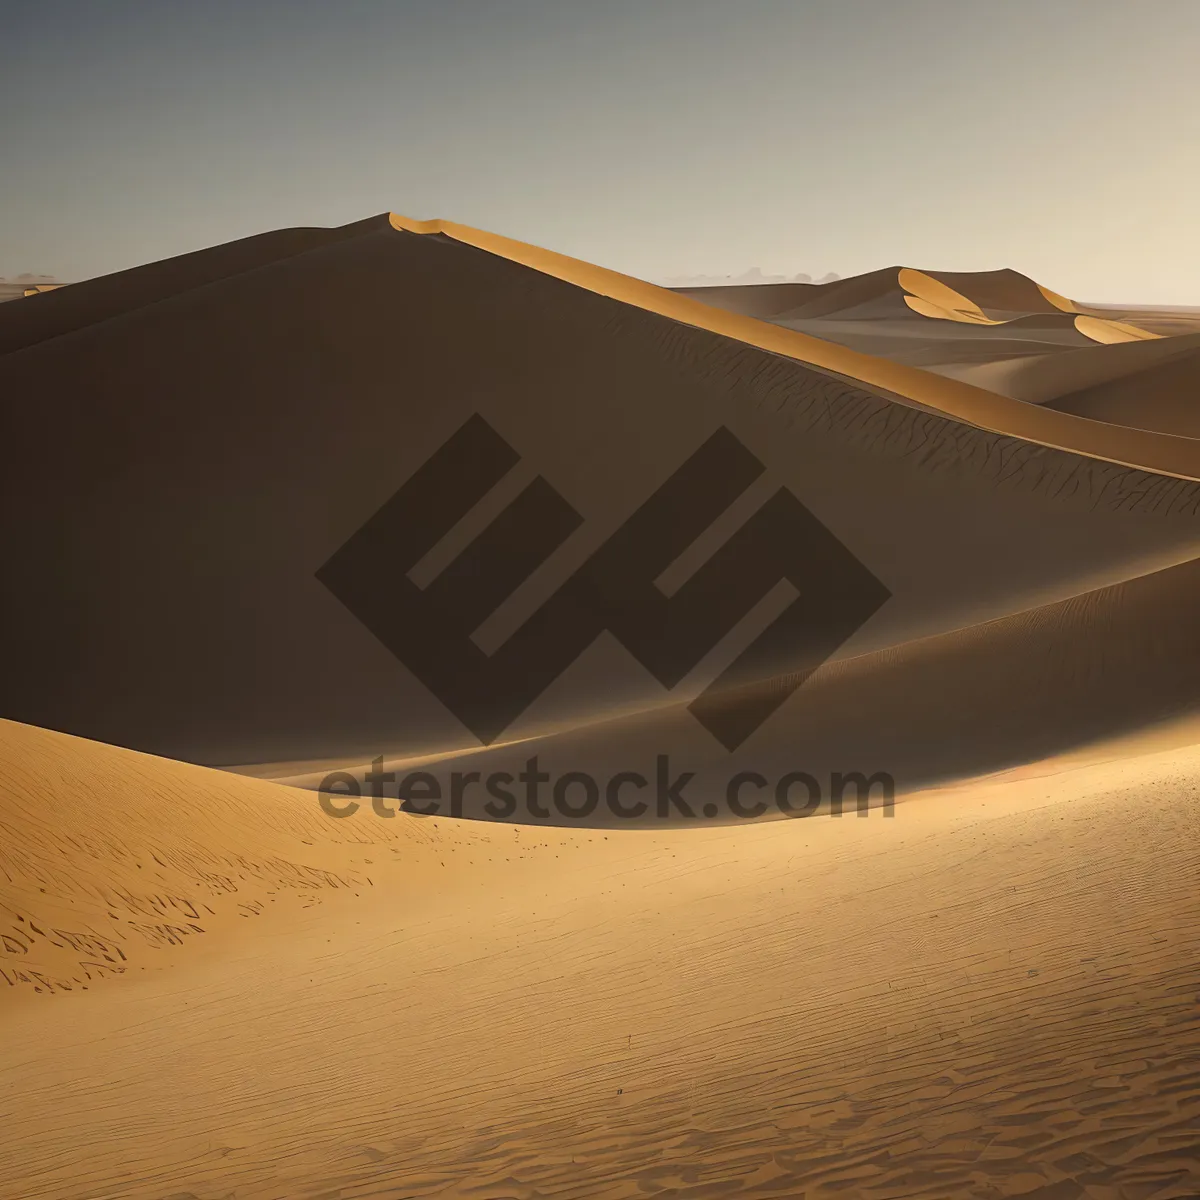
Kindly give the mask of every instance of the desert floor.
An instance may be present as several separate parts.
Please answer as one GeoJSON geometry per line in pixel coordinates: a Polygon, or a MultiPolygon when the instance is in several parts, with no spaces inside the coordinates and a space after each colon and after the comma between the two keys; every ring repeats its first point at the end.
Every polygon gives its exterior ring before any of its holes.
{"type": "Polygon", "coordinates": [[[3,990],[1,1193],[13,1197],[636,1197],[647,1196],[1179,1198],[1200,1194],[1200,752],[1190,731],[1164,733],[901,800],[894,812],[711,828],[606,832],[365,816],[333,822],[307,793],[5,723],[1,866],[14,910],[0,909],[11,983],[21,962],[39,973],[3,990]],[[87,946],[70,929],[100,931],[87,946]]]}

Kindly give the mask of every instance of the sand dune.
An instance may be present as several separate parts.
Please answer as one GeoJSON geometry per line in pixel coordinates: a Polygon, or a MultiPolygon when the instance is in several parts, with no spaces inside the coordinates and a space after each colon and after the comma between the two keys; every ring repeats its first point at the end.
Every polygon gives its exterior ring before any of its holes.
{"type": "Polygon", "coordinates": [[[1153,340],[1161,336],[1140,328],[1133,324],[1081,314],[1075,317],[1075,325],[1078,330],[1093,341],[1103,344],[1116,344],[1130,341],[1153,340]]]}
{"type": "Polygon", "coordinates": [[[1132,305],[1126,306],[1094,304],[1087,306],[1085,312],[1111,320],[1132,322],[1141,329],[1167,337],[1180,336],[1200,331],[1200,307],[1160,307],[1132,305]]]}
{"type": "Polygon", "coordinates": [[[1082,345],[1156,339],[1160,335],[1138,325],[1136,313],[1128,320],[1118,320],[1097,310],[1086,310],[1015,271],[952,273],[893,267],[824,285],[785,284],[672,289],[682,294],[725,310],[765,320],[872,353],[872,347],[838,336],[840,323],[872,321],[875,329],[853,331],[879,338],[883,332],[878,323],[885,320],[897,324],[905,335],[943,336],[914,318],[992,328],[981,344],[992,343],[992,356],[999,357],[1004,351],[994,342],[1019,338],[1024,330],[1057,330],[1062,341],[1082,345]]]}
{"type": "MultiPolygon", "coordinates": [[[[1200,317],[1188,310],[1120,309],[1078,305],[1015,272],[945,273],[891,268],[829,285],[795,290],[795,285],[693,289],[686,295],[730,312],[749,315],[905,367],[913,367],[993,393],[1117,426],[1196,438],[1200,423],[1193,410],[1190,370],[1185,361],[1200,330],[1200,317]]],[[[915,400],[925,390],[908,380],[899,394],[915,400]]],[[[1028,437],[1029,426],[1008,421],[1004,426],[1028,437]]],[[[948,412],[944,402],[926,402],[922,406],[948,412]]],[[[884,387],[881,373],[875,375],[876,386],[884,387]]]]}
{"type": "MultiPolygon", "coordinates": [[[[1110,431],[1100,423],[1075,420],[1070,414],[1045,411],[1035,414],[1005,397],[962,383],[858,353],[791,329],[775,328],[736,313],[719,314],[690,297],[528,245],[445,221],[419,222],[392,213],[333,231],[286,230],[143,268],[128,288],[123,281],[129,272],[89,282],[87,291],[76,285],[54,297],[65,304],[44,305],[39,319],[10,320],[11,309],[0,323],[0,354],[105,319],[128,307],[155,303],[170,289],[196,288],[198,279],[208,283],[227,257],[237,272],[250,263],[287,258],[298,244],[355,241],[381,231],[385,220],[396,230],[427,234],[473,246],[598,293],[690,325],[712,330],[750,345],[847,376],[986,429],[1124,464],[1190,479],[1200,477],[1196,450],[1184,442],[1147,431],[1110,431]]],[[[840,287],[856,282],[848,280],[814,287],[840,287]]]]}
{"type": "Polygon", "coordinates": [[[937,348],[931,348],[928,355],[930,362],[941,362],[937,369],[982,387],[1032,403],[1040,404],[1103,384],[1123,379],[1132,384],[1140,372],[1189,354],[1200,347],[1200,333],[1147,340],[1136,340],[1081,349],[989,359],[983,353],[978,361],[947,362],[937,348]]]}
{"type": "Polygon", "coordinates": [[[13,930],[22,941],[34,923],[48,936],[28,952],[95,922],[127,956],[121,976],[88,979],[89,993],[6,989],[0,1080],[20,1101],[0,1130],[6,1196],[63,1200],[217,1195],[311,1198],[333,1194],[502,1197],[1015,1195],[1050,1198],[1144,1194],[1188,1200],[1199,1187],[1194,1059],[1200,1052],[1195,945],[1199,753],[1180,748],[912,798],[890,819],[818,819],[720,829],[614,835],[417,820],[329,822],[301,794],[16,726],[3,728],[4,870],[24,888],[13,930]],[[130,907],[155,895],[198,911],[205,930],[172,947],[145,938],[130,907]],[[303,887],[288,862],[331,877],[353,870],[358,888],[303,887]],[[213,924],[206,908],[263,915],[213,924]],[[226,819],[249,844],[232,863],[226,819]],[[104,804],[106,829],[79,821],[104,804]]]}
{"type": "Polygon", "coordinates": [[[301,925],[320,906],[370,896],[381,875],[391,886],[388,899],[412,914],[441,901],[443,862],[449,852],[474,889],[489,879],[489,860],[522,855],[510,828],[410,819],[366,825],[329,819],[309,793],[3,721],[0,725],[0,759],[4,766],[0,819],[5,835],[0,853],[0,1005],[7,1009],[43,997],[94,990],[107,983],[129,983],[148,971],[185,964],[241,937],[244,922],[271,914],[301,925]]]}
{"type": "Polygon", "coordinates": [[[379,225],[380,217],[335,229],[315,228],[277,230],[72,285],[69,289],[57,289],[52,302],[6,308],[0,326],[0,354],[33,345],[156,303],[176,295],[348,237],[379,225]]]}
{"type": "MultiPolygon", "coordinates": [[[[771,722],[732,753],[705,736],[683,705],[665,700],[643,711],[550,729],[539,736],[456,753],[452,750],[417,764],[401,757],[384,764],[401,775],[421,768],[447,781],[453,771],[518,776],[531,755],[554,777],[581,770],[602,781],[624,770],[654,778],[656,757],[667,747],[677,768],[691,773],[686,809],[647,814],[642,824],[662,825],[664,819],[695,827],[706,801],[717,807],[707,820],[739,820],[726,799],[726,783],[741,771],[756,772],[772,782],[801,769],[821,782],[826,807],[833,773],[885,771],[900,792],[1019,766],[1162,725],[1200,717],[1196,664],[1200,659],[1200,636],[1193,615],[1200,597],[1200,559],[1000,619],[827,664],[806,681],[771,722]]],[[[362,775],[367,763],[333,759],[313,764],[280,764],[264,773],[298,787],[316,790],[330,771],[347,767],[362,775]]],[[[549,809],[549,824],[629,827],[602,804],[585,820],[549,809]]],[[[494,798],[480,785],[466,790],[460,810],[465,818],[487,820],[494,798]]],[[[771,693],[782,681],[771,678],[728,697],[732,703],[745,703],[748,692],[771,693]]],[[[845,803],[853,808],[858,793],[851,790],[845,803]]]]}
{"type": "Polygon", "coordinates": [[[0,302],[31,297],[55,290],[65,285],[51,276],[26,274],[14,279],[0,278],[0,302]]]}
{"type": "Polygon", "coordinates": [[[690,287],[673,287],[671,291],[725,310],[747,316],[768,320],[803,306],[805,302],[823,294],[826,288],[836,288],[839,283],[851,281],[835,281],[827,285],[795,282],[747,285],[732,284],[724,285],[718,284],[690,287]]]}
{"type": "Polygon", "coordinates": [[[671,289],[731,311],[768,320],[786,313],[796,319],[830,316],[863,307],[873,301],[904,294],[979,323],[992,324],[1025,314],[1074,314],[1080,311],[1073,303],[1013,270],[966,273],[922,271],[907,267],[894,266],[824,284],[780,284],[715,286],[671,289]]]}
{"type": "MultiPolygon", "coordinates": [[[[10,469],[4,474],[3,552],[25,587],[5,595],[5,629],[12,630],[1,694],[6,717],[177,758],[217,765],[414,753],[463,746],[464,729],[317,578],[317,570],[474,412],[482,415],[519,455],[528,478],[539,473],[581,517],[580,528],[513,597],[491,634],[501,644],[717,429],[726,428],[764,465],[763,492],[786,486],[884,585],[890,597],[834,654],[846,660],[1062,601],[1195,558],[1200,551],[1197,483],[1132,468],[990,432],[895,401],[886,392],[695,324],[715,311],[697,304],[671,319],[646,305],[685,305],[683,298],[606,273],[569,280],[448,236],[416,235],[370,221],[317,247],[195,287],[188,272],[174,295],[116,311],[117,281],[106,283],[91,322],[0,357],[10,469]],[[40,447],[55,445],[57,486],[46,490],[40,447]]],[[[663,704],[665,686],[612,638],[601,638],[509,731],[513,737],[663,704]]],[[[1125,430],[991,395],[1035,421],[1049,417],[1108,442],[1115,456],[1147,445],[1190,470],[1200,445],[1185,438],[1125,430]]],[[[692,536],[700,536],[747,485],[712,481],[692,536]]],[[[777,335],[841,353],[840,348],[742,317],[765,346],[777,335]]],[[[869,359],[891,383],[917,376],[951,390],[964,386],[869,359]]],[[[699,674],[682,681],[672,700],[687,699],[710,681],[699,674]]],[[[555,259],[542,264],[564,275],[584,269],[555,259]]]]}
{"type": "Polygon", "coordinates": [[[909,268],[903,268],[898,272],[897,282],[905,293],[904,300],[909,308],[922,315],[933,316],[939,319],[956,320],[980,324],[995,324],[999,322],[987,315],[972,298],[959,292],[942,280],[932,275],[909,268]]]}
{"type": "MultiPolygon", "coordinates": [[[[591,290],[701,328],[718,331],[739,340],[866,383],[978,426],[1057,448],[1068,448],[1111,461],[1146,466],[1157,472],[1195,479],[1194,449],[1181,442],[1152,442],[1143,436],[1146,431],[1108,430],[1100,423],[1068,425],[1054,419],[1044,410],[1036,417],[1028,409],[994,393],[853,351],[791,328],[770,328],[769,324],[697,301],[685,289],[673,292],[568,257],[446,221],[416,221],[392,213],[391,221],[397,229],[450,238],[494,253],[591,290]]],[[[885,288],[891,269],[858,278],[869,283],[871,296],[885,288]]],[[[782,317],[773,318],[771,324],[780,325],[803,310],[791,310],[782,317]]],[[[829,286],[838,287],[855,282],[848,279],[829,286]]]]}
{"type": "Polygon", "coordinates": [[[1010,314],[1051,313],[1057,312],[1074,313],[1080,311],[1074,302],[1044,287],[1028,277],[1010,269],[992,271],[964,272],[927,271],[923,273],[943,286],[967,296],[972,303],[993,319],[1010,314]]]}
{"type": "Polygon", "coordinates": [[[1087,417],[1094,420],[1200,438],[1200,350],[1195,336],[1168,341],[1185,343],[1179,350],[1138,371],[1055,396],[1047,406],[1087,417]]]}
{"type": "Polygon", "coordinates": [[[756,285],[736,285],[670,289],[676,293],[734,313],[769,320],[784,316],[799,317],[818,317],[849,311],[888,297],[896,290],[896,275],[900,268],[892,267],[820,285],[795,283],[756,285]]]}

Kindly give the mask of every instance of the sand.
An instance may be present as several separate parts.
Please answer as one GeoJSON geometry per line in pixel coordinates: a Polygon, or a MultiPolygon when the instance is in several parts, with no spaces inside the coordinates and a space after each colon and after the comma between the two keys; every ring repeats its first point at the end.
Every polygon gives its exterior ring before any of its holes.
{"type": "MultiPolygon", "coordinates": [[[[968,274],[895,268],[832,283],[670,291],[464,226],[386,215],[335,230],[283,230],[4,305],[0,315],[0,414],[8,457],[0,485],[0,552],[18,586],[4,590],[0,718],[0,1196],[18,1198],[682,1198],[1192,1200],[1200,1193],[1200,678],[1200,436],[1192,422],[1195,345],[1186,314],[1094,309],[1009,270],[968,274]],[[482,490],[483,456],[448,485],[427,481],[361,591],[385,618],[410,571],[485,653],[523,671],[506,648],[690,455],[733,440],[762,470],[713,463],[671,514],[662,562],[640,543],[610,566],[634,595],[651,586],[672,637],[706,600],[724,603],[720,642],[666,683],[630,632],[603,631],[486,747],[407,670],[327,582],[340,549],[457,430],[483,419],[511,448],[509,472],[415,564],[405,558],[445,498],[482,490]],[[737,540],[784,488],[870,572],[877,602],[814,672],[780,649],[714,696],[705,689],[770,616],[729,596],[777,577],[737,540]],[[631,821],[605,810],[487,820],[480,775],[517,770],[534,754],[549,773],[690,772],[685,802],[631,821]],[[862,807],[823,796],[808,819],[737,819],[724,784],[739,770],[779,780],[796,771],[887,776],[862,807]],[[328,770],[362,773],[377,755],[383,769],[467,780],[465,794],[430,817],[396,810],[395,789],[339,819],[317,797],[328,770]],[[492,524],[527,487],[574,524],[538,566],[527,524],[492,524]],[[733,745],[697,714],[770,712],[733,745]],[[488,573],[513,560],[530,569],[502,596],[488,573]]],[[[788,581],[798,596],[853,598],[827,545],[810,544],[788,581]]]]}
{"type": "Polygon", "coordinates": [[[0,1131],[6,1197],[430,1195],[448,1197],[816,1196],[1194,1196],[1200,1183],[1197,1120],[1200,753],[1194,746],[1144,754],[912,797],[889,818],[823,818],[726,829],[599,833],[401,819],[328,821],[309,795],[7,724],[4,728],[4,869],[22,890],[14,936],[98,924],[127,957],[110,972],[77,967],[71,992],[4,988],[3,1090],[22,1099],[0,1131]],[[144,936],[142,908],[154,894],[199,913],[202,929],[172,947],[144,936]],[[47,874],[79,878],[71,917],[39,888],[47,874]],[[281,856],[354,883],[300,886],[281,856]],[[230,863],[231,839],[204,815],[232,817],[245,849],[230,863]],[[149,837],[144,818],[170,812],[149,837]]]}
{"type": "MultiPolygon", "coordinates": [[[[758,502],[785,486],[886,586],[891,598],[834,652],[838,663],[1063,603],[1200,557],[1200,484],[982,429],[897,398],[887,390],[689,323],[631,302],[685,303],[671,293],[605,274],[578,284],[446,236],[405,233],[384,218],[285,257],[195,285],[197,259],[149,271],[162,298],[127,304],[115,279],[74,285],[30,302],[58,332],[0,356],[8,466],[0,483],[0,539],[9,568],[28,585],[4,594],[4,628],[22,631],[7,649],[0,711],[14,720],[210,766],[413,754],[464,747],[464,729],[316,577],[317,570],[472,414],[480,414],[515,449],[526,481],[540,474],[583,519],[578,532],[517,592],[491,628],[495,645],[535,611],[718,427],[728,429],[765,467],[758,502]],[[55,446],[56,487],[46,489],[43,448],[55,446]],[[94,321],[67,330],[92,305],[94,321]]],[[[602,639],[508,733],[584,728],[617,712],[681,702],[612,638],[602,639]]],[[[982,718],[974,736],[946,747],[922,734],[919,761],[904,755],[913,783],[944,776],[948,750],[958,771],[994,770],[996,746],[982,718]]],[[[1142,434],[987,393],[1034,419],[1050,416],[1099,432],[1123,456],[1142,434]]],[[[986,707],[967,665],[943,671],[939,691],[967,721],[986,707]]],[[[857,692],[844,694],[832,720],[863,737],[859,762],[876,757],[857,692]]],[[[1180,459],[1198,454],[1194,439],[1145,433],[1180,459]]],[[[745,317],[755,337],[802,335],[745,317]]],[[[1065,739],[1102,733],[1053,722],[1065,739]]],[[[954,382],[916,369],[924,390],[954,382]]],[[[729,315],[691,302],[717,325],[729,315]]],[[[698,675],[685,682],[693,695],[709,681],[698,675]]],[[[887,378],[895,364],[869,358],[887,378]]]]}
{"type": "MultiPolygon", "coordinates": [[[[1178,357],[1191,347],[1200,328],[1200,310],[1080,305],[1013,271],[954,273],[894,267],[826,285],[773,284],[674,289],[682,295],[725,311],[750,316],[906,367],[913,367],[1015,399],[1047,405],[1111,424],[1195,436],[1186,399],[1172,400],[1161,413],[1158,380],[1137,378],[1140,371],[1178,357]],[[1117,392],[1150,389],[1156,394],[1143,401],[1070,397],[1127,376],[1127,387],[1117,392]]],[[[908,385],[901,394],[913,401],[922,389],[908,385]]],[[[1168,385],[1167,393],[1179,397],[1179,387],[1168,385]]]]}
{"type": "Polygon", "coordinates": [[[1050,406],[1099,421],[1184,435],[1191,438],[1200,438],[1200,356],[1194,336],[1163,339],[1160,344],[1184,343],[1176,352],[1144,367],[1136,372],[1059,394],[1049,402],[1050,406]]]}
{"type": "Polygon", "coordinates": [[[931,368],[1031,403],[1042,404],[1103,384],[1123,380],[1136,385],[1139,373],[1184,355],[1200,346],[1200,334],[1190,333],[1175,336],[1088,347],[1033,346],[1030,353],[1007,353],[999,357],[989,352],[995,348],[979,346],[979,353],[973,361],[956,354],[954,360],[947,360],[937,347],[929,347],[928,354],[931,368]]]}
{"type": "Polygon", "coordinates": [[[1050,447],[1081,452],[1092,457],[1188,479],[1200,478],[1200,446],[1143,430],[1114,430],[1101,423],[1064,419],[1074,416],[1014,403],[1009,399],[966,384],[869,357],[793,330],[775,327],[738,314],[717,311],[688,297],[561,255],[447,221],[419,222],[392,213],[391,220],[396,229],[446,237],[472,245],[597,292],[700,328],[717,331],[750,345],[834,371],[884,389],[990,431],[1007,434],[1050,447]]]}

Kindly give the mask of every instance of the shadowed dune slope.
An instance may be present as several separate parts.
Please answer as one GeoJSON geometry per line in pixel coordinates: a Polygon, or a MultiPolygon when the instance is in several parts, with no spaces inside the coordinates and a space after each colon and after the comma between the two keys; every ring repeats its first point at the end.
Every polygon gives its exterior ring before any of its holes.
{"type": "MultiPolygon", "coordinates": [[[[806,363],[604,294],[638,282],[589,277],[582,285],[457,240],[366,223],[353,235],[127,311],[0,357],[0,392],[10,465],[4,476],[0,545],[19,586],[4,593],[3,716],[120,745],[216,765],[462,747],[465,730],[318,579],[315,572],[473,415],[479,414],[510,446],[521,467],[479,504],[487,519],[509,511],[520,484],[540,475],[579,516],[578,527],[539,568],[528,517],[504,535],[533,573],[506,601],[502,593],[477,614],[483,646],[492,654],[721,427],[762,465],[761,483],[716,472],[676,518],[681,547],[698,537],[693,572],[779,487],[788,489],[888,591],[886,602],[835,652],[844,659],[1035,608],[1194,558],[1200,548],[1200,488],[1196,483],[1053,449],[922,411],[806,363]],[[54,446],[53,487],[42,455],[54,446]]],[[[508,732],[592,723],[610,713],[662,704],[663,686],[611,637],[600,637],[508,732]]],[[[1136,441],[1136,433],[1007,401],[1023,410],[1136,441]]],[[[364,586],[385,592],[410,564],[386,561],[364,586]]],[[[1200,453],[1191,440],[1145,434],[1184,453],[1200,453]]],[[[469,470],[448,494],[478,486],[469,470]]],[[[752,331],[797,336],[751,320],[752,331]]],[[[683,679],[681,697],[707,680],[683,679]]]]}
{"type": "Polygon", "coordinates": [[[944,351],[940,346],[928,348],[929,362],[944,362],[942,370],[982,387],[1032,403],[1042,404],[1118,380],[1135,388],[1143,372],[1191,354],[1200,348],[1200,333],[1152,340],[1137,340],[1107,345],[1095,345],[1065,352],[1037,353],[987,361],[968,362],[951,351],[944,351]],[[956,365],[950,366],[951,359],[960,359],[956,365]]]}
{"type": "Polygon", "coordinates": [[[113,318],[129,311],[273,262],[386,225],[386,217],[377,217],[343,227],[282,229],[254,236],[57,289],[34,298],[36,303],[6,307],[0,320],[0,355],[113,318]]]}
{"type": "MultiPolygon", "coordinates": [[[[726,782],[742,771],[758,773],[769,783],[801,769],[822,786],[821,805],[829,800],[828,780],[837,772],[885,772],[902,794],[951,779],[998,771],[1200,715],[1200,627],[1193,617],[1200,602],[1200,559],[987,623],[828,664],[806,681],[769,723],[731,754],[703,737],[688,711],[677,705],[556,731],[526,742],[443,757],[432,768],[448,778],[450,771],[507,772],[515,778],[532,754],[553,775],[582,770],[601,780],[628,769],[653,779],[656,755],[670,748],[676,767],[694,774],[687,792],[689,811],[673,811],[669,818],[687,823],[709,801],[721,807],[713,819],[739,819],[727,805],[726,782]]],[[[271,774],[296,786],[315,790],[337,762],[302,768],[282,766],[271,774]]],[[[461,816],[486,820],[492,798],[480,788],[466,793],[461,816]]],[[[787,679],[772,679],[726,696],[731,705],[787,685],[787,679]]],[[[584,824],[625,825],[601,805],[584,824]]],[[[771,802],[771,791],[748,788],[745,803],[771,802]]],[[[550,823],[579,824],[551,810],[550,823]]],[[[400,772],[417,768],[391,763],[400,772]]]]}
{"type": "Polygon", "coordinates": [[[783,768],[788,757],[825,774],[854,765],[889,771],[903,789],[924,786],[944,777],[978,774],[1036,760],[1126,732],[1200,713],[1200,633],[1190,616],[1200,604],[1200,559],[978,626],[932,637],[826,666],[796,692],[781,716],[778,746],[747,745],[747,757],[783,768]]]}
{"type": "Polygon", "coordinates": [[[1165,354],[1154,364],[1116,378],[1058,395],[1048,402],[1049,407],[1113,424],[1153,430],[1200,439],[1200,350],[1197,346],[1200,336],[1142,344],[1169,346],[1173,340],[1185,343],[1176,353],[1165,354]]]}
{"type": "Polygon", "coordinates": [[[0,726],[1,963],[7,975],[40,961],[43,992],[1,986],[0,1089],[21,1099],[0,1127],[0,1158],[20,1200],[149,1200],[169,1195],[311,1200],[338,1195],[470,1198],[789,1197],[1007,1196],[1057,1200],[1104,1196],[1191,1200],[1200,1185],[1197,1122],[1200,753],[1194,746],[925,795],[897,807],[895,818],[822,819],[619,835],[438,821],[311,818],[298,793],[22,727],[0,726]],[[150,938],[193,923],[172,946],[150,938]]]}

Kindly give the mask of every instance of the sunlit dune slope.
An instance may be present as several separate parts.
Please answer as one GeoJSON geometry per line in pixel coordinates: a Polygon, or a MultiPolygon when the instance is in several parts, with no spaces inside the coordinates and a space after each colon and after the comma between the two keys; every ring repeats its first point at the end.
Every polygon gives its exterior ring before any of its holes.
{"type": "Polygon", "coordinates": [[[39,993],[46,997],[89,990],[212,953],[243,934],[245,922],[266,916],[295,923],[327,902],[371,896],[376,885],[389,884],[389,903],[403,904],[410,918],[438,900],[447,853],[455,853],[454,868],[485,878],[497,844],[511,857],[512,832],[473,824],[447,835],[447,823],[434,818],[351,823],[326,816],[312,793],[125,750],[7,721],[0,721],[0,829],[0,1008],[39,993]]]}
{"type": "Polygon", "coordinates": [[[367,873],[338,835],[344,831],[304,797],[281,788],[7,722],[0,722],[0,757],[4,765],[0,799],[0,881],[0,986],[0,1005],[28,992],[52,993],[92,987],[111,977],[137,972],[237,920],[258,915],[282,896],[313,902],[326,889],[365,889],[367,873]],[[316,838],[328,844],[316,851],[316,838]]]}
{"type": "MultiPolygon", "coordinates": [[[[908,308],[920,315],[938,320],[993,327],[1005,335],[1011,335],[1017,326],[1054,327],[1073,330],[1089,343],[1116,344],[1132,341],[1154,340],[1160,336],[1130,323],[1082,313],[1071,315],[1073,308],[1063,310],[1058,303],[1034,304],[1029,307],[985,310],[971,298],[954,290],[943,281],[947,276],[938,277],[906,268],[900,271],[898,281],[905,292],[903,299],[908,308]]],[[[1063,306],[1072,303],[1060,297],[1063,306]]],[[[1015,304],[1021,297],[1013,295],[1012,300],[1015,304]]]]}
{"type": "Polygon", "coordinates": [[[3,1194],[27,1200],[146,1200],[170,1196],[316,1199],[345,1195],[628,1199],[636,1195],[862,1197],[1004,1195],[1056,1200],[1106,1193],[1190,1200],[1200,1187],[1194,1062],[1200,1053],[1196,932],[1200,925],[1200,753],[1194,747],[1121,758],[915,797],[894,815],[634,833],[475,826],[414,818],[327,820],[288,791],[10,725],[0,735],[3,842],[2,918],[29,950],[0,952],[6,970],[76,932],[126,952],[123,976],[104,978],[81,962],[89,992],[1,987],[0,1089],[21,1099],[0,1128],[3,1194]],[[141,926],[182,924],[191,905],[205,930],[168,947],[147,940],[141,926]],[[206,909],[262,913],[215,925],[206,909]],[[332,890],[323,871],[354,883],[332,890]]]}
{"type": "Polygon", "coordinates": [[[1080,311],[1072,301],[1044,287],[1028,277],[1009,268],[995,271],[962,272],[927,271],[922,273],[944,286],[967,297],[977,307],[994,319],[1017,313],[1057,312],[1074,313],[1080,311]]]}
{"type": "MultiPolygon", "coordinates": [[[[10,460],[1,485],[0,546],[19,586],[4,593],[5,658],[0,712],[13,719],[188,760],[224,765],[461,747],[465,730],[317,578],[317,570],[474,414],[490,424],[521,464],[480,510],[494,518],[539,474],[579,516],[579,526],[495,615],[483,644],[499,646],[722,427],[762,466],[758,489],[717,472],[677,518],[708,556],[776,490],[786,487],[887,590],[888,599],[834,654],[846,659],[1038,607],[1196,557],[1200,538],[1200,489],[1195,482],[980,429],[787,355],[786,347],[901,384],[918,377],[955,394],[988,395],[752,320],[720,333],[731,316],[638,282],[508,244],[484,247],[367,221],[352,235],[116,314],[101,305],[95,322],[0,357],[0,395],[10,460]],[[54,445],[54,484],[48,487],[43,450],[54,445]]],[[[508,732],[592,723],[614,712],[662,705],[665,687],[611,637],[601,637],[508,732]]],[[[1200,444],[1184,438],[1130,431],[991,395],[1034,421],[1048,417],[1136,459],[1141,448],[1188,470],[1200,444]]],[[[380,589],[404,564],[381,563],[380,589]]]]}

